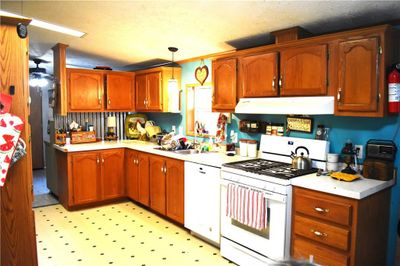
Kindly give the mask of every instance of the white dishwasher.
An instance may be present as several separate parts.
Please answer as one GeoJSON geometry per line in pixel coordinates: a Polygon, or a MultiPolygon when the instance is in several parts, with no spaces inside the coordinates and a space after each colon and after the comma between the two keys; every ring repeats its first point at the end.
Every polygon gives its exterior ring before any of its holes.
{"type": "Polygon", "coordinates": [[[185,180],[184,187],[185,199],[185,219],[184,226],[196,234],[213,242],[219,245],[220,241],[220,168],[189,162],[185,162],[185,180]]]}

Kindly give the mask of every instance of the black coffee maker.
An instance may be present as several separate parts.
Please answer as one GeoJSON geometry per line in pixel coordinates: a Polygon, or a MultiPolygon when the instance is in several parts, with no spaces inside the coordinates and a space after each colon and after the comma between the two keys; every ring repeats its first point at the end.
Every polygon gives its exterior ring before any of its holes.
{"type": "Polygon", "coordinates": [[[347,165],[341,172],[349,174],[355,174],[358,172],[352,168],[351,165],[354,164],[357,166],[356,152],[354,147],[350,140],[348,140],[345,144],[341,151],[341,158],[343,162],[347,165]]]}

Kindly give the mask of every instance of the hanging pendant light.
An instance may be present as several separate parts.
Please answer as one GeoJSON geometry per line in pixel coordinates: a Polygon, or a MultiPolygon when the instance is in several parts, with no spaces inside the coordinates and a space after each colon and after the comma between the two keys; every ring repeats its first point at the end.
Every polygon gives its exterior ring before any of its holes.
{"type": "Polygon", "coordinates": [[[174,53],[178,51],[178,48],[174,47],[168,47],[168,49],[172,54],[172,64],[171,62],[172,68],[172,75],[171,79],[168,80],[168,112],[171,112],[175,113],[180,112],[180,97],[178,80],[174,78],[174,53]]]}

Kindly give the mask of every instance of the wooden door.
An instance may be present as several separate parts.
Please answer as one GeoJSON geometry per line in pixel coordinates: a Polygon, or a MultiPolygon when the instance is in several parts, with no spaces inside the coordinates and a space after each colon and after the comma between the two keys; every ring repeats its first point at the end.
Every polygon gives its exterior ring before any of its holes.
{"type": "Polygon", "coordinates": [[[316,45],[297,48],[290,48],[282,50],[280,60],[280,95],[285,96],[311,96],[326,95],[327,93],[327,45],[323,44],[324,45],[316,45]]]}
{"type": "Polygon", "coordinates": [[[133,200],[138,201],[139,199],[139,190],[138,169],[138,152],[129,149],[125,149],[125,160],[124,165],[125,173],[126,195],[133,200]]]}
{"type": "Polygon", "coordinates": [[[80,152],[76,153],[71,153],[71,175],[70,180],[72,181],[73,193],[73,204],[76,205],[90,203],[94,202],[99,201],[101,197],[100,188],[101,188],[100,179],[101,170],[100,163],[100,154],[97,152],[80,152]]]}
{"type": "Polygon", "coordinates": [[[163,157],[152,155],[150,158],[150,172],[149,170],[150,176],[150,207],[154,210],[162,214],[166,214],[166,210],[165,197],[166,197],[165,184],[166,180],[165,175],[165,161],[163,157]]]}
{"type": "Polygon", "coordinates": [[[278,55],[276,52],[271,53],[256,55],[247,56],[240,58],[239,62],[239,79],[240,85],[242,92],[242,97],[255,97],[278,96],[278,90],[277,70],[278,63],[277,61],[278,55]]]}
{"type": "Polygon", "coordinates": [[[161,72],[153,72],[155,73],[151,73],[147,74],[147,84],[148,88],[147,95],[147,109],[153,111],[162,111],[163,106],[162,105],[163,101],[162,96],[162,91],[161,76],[161,72]]]}
{"type": "Polygon", "coordinates": [[[339,78],[337,94],[337,103],[336,105],[338,113],[345,112],[349,115],[354,114],[358,115],[363,112],[378,112],[378,99],[379,95],[378,80],[378,68],[379,60],[378,49],[379,43],[378,38],[372,37],[374,38],[368,38],[343,42],[339,43],[339,70],[338,72],[339,78]]]}
{"type": "Polygon", "coordinates": [[[137,174],[138,180],[139,191],[138,192],[138,201],[143,204],[147,206],[150,206],[150,184],[149,163],[149,155],[146,153],[139,152],[137,156],[138,162],[137,174]]]}
{"type": "Polygon", "coordinates": [[[184,225],[184,162],[180,160],[171,159],[167,158],[166,161],[166,215],[172,219],[184,225]]]}
{"type": "Polygon", "coordinates": [[[213,71],[213,100],[212,107],[213,111],[232,111],[235,109],[237,101],[236,92],[236,59],[226,59],[222,60],[213,61],[212,65],[213,71]]]}
{"type": "Polygon", "coordinates": [[[135,107],[137,111],[146,111],[146,107],[147,89],[147,81],[146,74],[139,74],[141,75],[137,75],[135,79],[135,88],[136,96],[135,107]]]}
{"type": "Polygon", "coordinates": [[[68,111],[73,112],[98,111],[102,111],[104,106],[103,101],[103,73],[93,70],[67,69],[68,85],[68,111]]]}
{"type": "Polygon", "coordinates": [[[106,78],[106,91],[107,103],[106,101],[107,110],[122,111],[134,111],[134,73],[107,73],[106,78]]]}
{"type": "Polygon", "coordinates": [[[101,165],[101,174],[102,200],[116,198],[124,196],[124,186],[123,169],[124,149],[112,149],[108,150],[100,151],[101,165]]]}
{"type": "Polygon", "coordinates": [[[32,130],[31,134],[32,144],[32,169],[43,169],[44,167],[43,137],[43,133],[42,128],[43,128],[42,117],[42,93],[40,87],[30,87],[31,107],[31,113],[30,118],[32,130]]]}
{"type": "Polygon", "coordinates": [[[0,16],[0,79],[1,81],[0,92],[6,94],[10,94],[10,87],[14,85],[15,93],[12,97],[12,104],[10,113],[19,116],[22,120],[26,122],[20,136],[27,144],[26,155],[21,159],[9,170],[5,184],[0,190],[0,212],[1,216],[0,241],[1,252],[0,257],[0,265],[37,265],[37,254],[36,245],[34,212],[32,210],[32,163],[30,138],[31,130],[28,117],[30,112],[28,102],[29,95],[28,80],[29,71],[28,66],[28,62],[29,38],[22,39],[17,35],[16,24],[21,23],[27,26],[31,20],[6,17],[0,16]]]}

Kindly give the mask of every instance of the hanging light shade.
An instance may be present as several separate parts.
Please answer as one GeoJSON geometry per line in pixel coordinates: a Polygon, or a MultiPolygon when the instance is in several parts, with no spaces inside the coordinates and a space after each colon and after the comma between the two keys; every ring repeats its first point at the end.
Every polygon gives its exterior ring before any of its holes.
{"type": "Polygon", "coordinates": [[[180,96],[178,80],[174,78],[174,53],[179,49],[175,47],[168,47],[168,49],[172,54],[172,76],[168,81],[168,112],[171,112],[176,113],[180,112],[180,96]]]}

